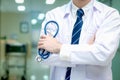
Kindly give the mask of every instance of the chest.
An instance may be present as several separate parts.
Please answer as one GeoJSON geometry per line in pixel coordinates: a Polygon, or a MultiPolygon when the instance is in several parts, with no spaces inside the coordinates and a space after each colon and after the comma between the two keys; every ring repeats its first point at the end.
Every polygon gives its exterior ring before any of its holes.
{"type": "MultiPolygon", "coordinates": [[[[94,35],[95,37],[96,32],[99,30],[100,26],[100,25],[102,22],[102,18],[97,17],[97,15],[91,15],[87,17],[84,17],[83,19],[83,23],[81,32],[79,42],[80,44],[85,43],[87,43],[94,35]]],[[[70,44],[71,43],[72,33],[73,28],[76,20],[74,19],[70,16],[68,18],[64,19],[63,18],[60,22],[59,20],[60,25],[59,23],[60,27],[59,34],[59,38],[60,42],[67,44],[70,44]]]]}

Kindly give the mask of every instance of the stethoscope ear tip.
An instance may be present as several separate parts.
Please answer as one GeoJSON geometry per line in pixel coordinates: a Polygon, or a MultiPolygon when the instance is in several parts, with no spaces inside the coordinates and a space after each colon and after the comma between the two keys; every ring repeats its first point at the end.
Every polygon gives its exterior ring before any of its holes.
{"type": "Polygon", "coordinates": [[[35,61],[40,62],[42,61],[42,59],[38,54],[35,59],[35,61]]]}

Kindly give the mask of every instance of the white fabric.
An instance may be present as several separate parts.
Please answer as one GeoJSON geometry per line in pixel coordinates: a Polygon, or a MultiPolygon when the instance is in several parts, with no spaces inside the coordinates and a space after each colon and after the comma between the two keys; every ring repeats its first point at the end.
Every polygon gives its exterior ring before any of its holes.
{"type": "Polygon", "coordinates": [[[81,34],[80,39],[79,45],[70,45],[72,32],[73,26],[75,22],[76,19],[74,11],[76,9],[76,10],[78,9],[73,6],[71,0],[70,3],[65,5],[61,7],[56,8],[50,11],[46,14],[46,18],[43,23],[42,25],[42,29],[41,36],[43,33],[44,29],[43,29],[46,22],[50,20],[55,20],[59,25],[60,30],[59,31],[58,35],[55,37],[62,43],[63,43],[60,53],[61,54],[53,54],[47,59],[42,62],[43,63],[51,66],[51,79],[49,80],[64,80],[66,69],[68,66],[72,67],[71,76],[71,80],[112,80],[111,63],[112,60],[115,54],[119,44],[120,36],[120,17],[118,11],[103,4],[98,2],[95,0],[91,0],[91,2],[86,6],[82,8],[84,10],[85,14],[83,17],[83,25],[81,34]],[[95,37],[95,41],[93,45],[89,45],[87,44],[91,37],[93,36],[96,35],[95,37]]]}

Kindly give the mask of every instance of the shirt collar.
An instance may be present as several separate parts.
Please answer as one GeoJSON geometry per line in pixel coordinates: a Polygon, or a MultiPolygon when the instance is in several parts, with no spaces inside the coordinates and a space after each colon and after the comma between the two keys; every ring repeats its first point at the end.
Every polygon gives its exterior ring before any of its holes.
{"type": "MultiPolygon", "coordinates": [[[[84,12],[84,14],[85,16],[88,12],[93,6],[93,0],[91,0],[87,5],[82,8],[84,12]]],[[[76,16],[76,13],[79,8],[74,5],[72,1],[72,6],[71,11],[73,16],[76,16]]]]}
{"type": "Polygon", "coordinates": [[[101,3],[99,2],[95,0],[94,0],[93,7],[94,5],[94,10],[97,10],[101,12],[103,9],[101,5],[97,3],[101,3]]]}
{"type": "Polygon", "coordinates": [[[63,12],[65,12],[63,16],[65,18],[70,14],[72,6],[71,5],[71,0],[68,4],[68,5],[65,6],[65,11],[63,12]]]}
{"type": "MultiPolygon", "coordinates": [[[[97,4],[96,0],[91,0],[87,5],[82,8],[84,12],[85,16],[89,10],[94,8],[95,9],[101,11],[102,10],[101,6],[97,4]]],[[[72,0],[71,0],[66,7],[65,11],[64,18],[68,16],[69,14],[73,14],[71,15],[76,16],[76,11],[78,10],[78,6],[77,8],[73,3],[72,0]]]]}

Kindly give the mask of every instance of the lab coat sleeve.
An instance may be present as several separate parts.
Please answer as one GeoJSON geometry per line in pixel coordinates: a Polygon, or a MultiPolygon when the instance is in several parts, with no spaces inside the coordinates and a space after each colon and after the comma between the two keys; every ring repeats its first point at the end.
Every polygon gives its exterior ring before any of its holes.
{"type": "MultiPolygon", "coordinates": [[[[55,53],[57,54],[52,54],[49,56],[50,57],[46,59],[41,62],[41,64],[52,66],[56,66],[67,67],[67,66],[71,67],[75,67],[75,64],[72,63],[68,61],[64,61],[60,59],[59,54],[55,53]]],[[[49,11],[46,15],[46,19],[43,21],[41,31],[40,36],[44,34],[44,27],[47,22],[52,20],[57,22],[55,18],[54,13],[50,12],[49,11]]]]}
{"type": "Polygon", "coordinates": [[[75,64],[70,63],[72,62],[66,61],[61,60],[58,54],[51,54],[49,58],[42,61],[41,64],[47,65],[50,66],[55,66],[66,67],[70,66],[68,67],[75,67],[75,64]]]}
{"type": "Polygon", "coordinates": [[[92,65],[99,65],[104,66],[110,63],[112,60],[116,52],[119,45],[120,35],[120,17],[118,13],[119,12],[113,11],[112,14],[108,14],[110,15],[106,17],[104,21],[100,26],[100,27],[97,32],[95,37],[95,41],[94,44],[90,45],[86,43],[86,44],[73,45],[69,45],[63,44],[60,52],[60,59],[64,61],[68,61],[75,64],[79,64],[92,65]]]}

